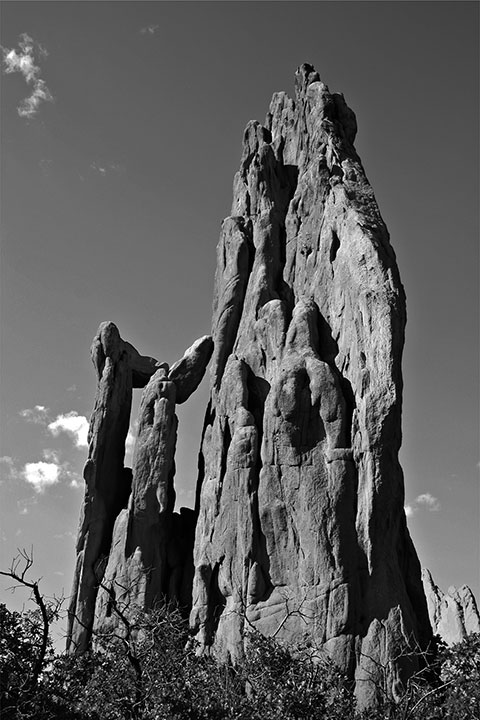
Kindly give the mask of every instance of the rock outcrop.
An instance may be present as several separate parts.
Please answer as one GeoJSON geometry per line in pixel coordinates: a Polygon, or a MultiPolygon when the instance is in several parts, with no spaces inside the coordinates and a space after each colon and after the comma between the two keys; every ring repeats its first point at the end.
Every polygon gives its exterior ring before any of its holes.
{"type": "Polygon", "coordinates": [[[398,453],[401,441],[401,358],[404,339],[405,299],[389,237],[353,143],[356,131],[355,117],[340,94],[331,93],[311,66],[303,65],[296,74],[295,98],[275,93],[264,125],[252,121],[246,128],[240,169],[236,176],[231,216],[224,221],[217,253],[213,325],[214,353],[211,374],[211,394],[202,440],[194,554],[195,571],[191,623],[203,648],[222,657],[242,655],[243,638],[250,625],[289,642],[305,641],[323,647],[356,683],[361,704],[373,703],[383,672],[388,675],[389,690],[395,695],[416,664],[402,655],[428,644],[431,634],[418,560],[407,529],[403,510],[404,488],[398,453]]]}
{"type": "Polygon", "coordinates": [[[471,590],[466,584],[458,588],[451,586],[445,594],[435,583],[429,570],[425,568],[422,572],[422,577],[431,625],[434,633],[439,636],[449,645],[463,641],[471,633],[480,633],[480,616],[474,596],[471,590]]]}
{"type": "Polygon", "coordinates": [[[176,403],[185,402],[201,381],[213,350],[211,336],[200,338],[171,369],[152,358],[141,356],[131,344],[122,340],[115,324],[102,323],[93,342],[91,351],[98,378],[97,393],[89,430],[89,455],[84,471],[86,491],[77,544],[77,560],[70,608],[67,648],[82,652],[88,645],[94,629],[116,625],[118,618],[111,610],[112,597],[129,605],[147,609],[166,598],[189,607],[193,572],[192,555],[194,524],[193,511],[186,509],[174,514],[175,496],[173,481],[175,470],[174,460],[177,430],[176,403]],[[132,469],[124,467],[125,442],[130,422],[132,387],[145,387],[142,395],[132,469]]]}
{"type": "Polygon", "coordinates": [[[404,340],[405,298],[388,234],[355,148],[356,120],[341,94],[331,93],[311,66],[303,65],[296,73],[294,100],[283,93],[274,94],[265,123],[250,122],[246,128],[240,169],[235,178],[231,216],[224,221],[217,252],[213,316],[213,354],[210,397],[201,442],[195,511],[174,514],[174,455],[177,426],[175,403],[184,402],[199,383],[212,352],[212,338],[201,338],[172,369],[137,354],[112,325],[102,326],[94,344],[94,359],[100,378],[90,432],[90,449],[85,474],[87,486],[71,612],[70,643],[84,649],[94,626],[104,629],[111,621],[112,592],[128,588],[126,601],[148,608],[161,598],[176,599],[191,608],[190,621],[201,651],[235,659],[242,656],[246,634],[252,626],[284,641],[322,647],[355,682],[360,705],[370,705],[383,687],[396,698],[405,680],[418,668],[415,652],[426,649],[432,637],[418,559],[405,523],[403,474],[399,462],[402,392],[401,359],[404,340]],[[132,473],[122,466],[128,424],[132,385],[144,386],[132,473]]]}

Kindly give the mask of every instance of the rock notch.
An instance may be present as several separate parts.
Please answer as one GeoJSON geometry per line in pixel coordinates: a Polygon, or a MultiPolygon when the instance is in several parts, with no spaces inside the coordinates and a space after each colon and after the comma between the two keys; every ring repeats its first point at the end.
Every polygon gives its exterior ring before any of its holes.
{"type": "Polygon", "coordinates": [[[389,237],[355,148],[356,120],[341,94],[331,93],[312,67],[304,64],[296,73],[294,100],[282,92],[274,94],[265,123],[250,122],[245,131],[240,169],[235,178],[231,216],[224,221],[218,246],[213,309],[213,354],[210,397],[201,442],[195,513],[175,514],[173,481],[176,428],[175,403],[184,401],[201,379],[212,350],[211,338],[199,340],[171,370],[150,358],[141,358],[119,335],[113,324],[101,326],[92,350],[100,381],[90,428],[90,450],[85,472],[87,486],[71,612],[70,644],[81,649],[87,645],[92,628],[109,626],[108,600],[114,588],[127,587],[133,601],[149,608],[160,597],[178,599],[191,609],[190,622],[202,651],[235,659],[242,656],[246,632],[253,626],[284,641],[322,647],[355,682],[360,705],[370,705],[384,683],[395,698],[406,679],[419,667],[414,652],[427,648],[432,636],[417,556],[405,524],[403,474],[397,457],[401,442],[402,356],[405,320],[405,298],[389,237]],[[132,384],[144,387],[132,473],[122,466],[128,422],[132,384]]]}

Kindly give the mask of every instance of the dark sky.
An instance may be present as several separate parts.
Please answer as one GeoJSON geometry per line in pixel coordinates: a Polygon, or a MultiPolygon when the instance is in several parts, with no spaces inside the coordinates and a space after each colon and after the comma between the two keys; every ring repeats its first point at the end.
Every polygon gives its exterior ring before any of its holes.
{"type": "MultiPolygon", "coordinates": [[[[1,2],[3,65],[1,108],[2,188],[1,349],[2,566],[7,565],[17,546],[35,546],[38,571],[49,591],[70,590],[78,516],[82,499],[81,472],[86,455],[84,429],[93,405],[95,378],[88,350],[99,323],[110,318],[140,351],[172,364],[196,338],[210,331],[216,244],[222,219],[230,213],[233,176],[239,164],[243,129],[250,119],[264,120],[273,91],[292,92],[294,70],[303,62],[312,62],[332,91],[343,92],[358,121],[357,147],[387,224],[407,294],[408,321],[404,363],[404,439],[402,453],[410,529],[421,559],[442,588],[465,582],[479,593],[478,252],[478,107],[478,2],[1,2]],[[22,100],[37,92],[29,113],[21,115],[22,100]]],[[[207,382],[180,412],[177,485],[179,504],[192,504],[196,462],[207,392],[207,382]]]]}

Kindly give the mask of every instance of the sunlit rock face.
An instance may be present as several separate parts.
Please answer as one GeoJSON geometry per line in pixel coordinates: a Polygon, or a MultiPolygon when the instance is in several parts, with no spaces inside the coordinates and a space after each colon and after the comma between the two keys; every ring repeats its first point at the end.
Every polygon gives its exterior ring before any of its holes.
{"type": "Polygon", "coordinates": [[[391,660],[429,643],[431,633],[418,560],[407,529],[403,510],[404,488],[398,453],[401,444],[402,356],[405,320],[405,298],[389,237],[355,148],[356,120],[341,94],[331,93],[311,66],[303,65],[296,74],[294,100],[283,93],[275,93],[264,125],[253,121],[246,127],[240,171],[235,175],[231,216],[224,221],[217,251],[213,320],[214,351],[211,372],[211,395],[202,437],[196,513],[192,623],[202,647],[220,656],[241,656],[245,631],[252,626],[288,642],[306,642],[323,647],[355,681],[360,704],[372,703],[384,677],[393,696],[401,691],[402,682],[418,667],[415,658],[391,660]]]}
{"type": "Polygon", "coordinates": [[[474,595],[468,585],[463,585],[459,588],[451,586],[445,594],[435,583],[429,570],[425,568],[422,572],[422,576],[431,625],[434,633],[440,636],[448,645],[463,641],[470,633],[480,633],[480,616],[474,595]]]}
{"type": "Polygon", "coordinates": [[[133,346],[122,339],[116,326],[110,322],[101,324],[92,344],[91,352],[98,379],[95,405],[89,426],[89,454],[84,471],[86,488],[77,543],[77,559],[70,605],[67,647],[71,652],[84,652],[96,631],[104,632],[122,625],[114,609],[115,603],[127,618],[138,609],[150,609],[166,599],[188,608],[191,602],[193,536],[195,523],[193,510],[182,509],[179,514],[174,512],[175,498],[174,483],[177,428],[176,404],[186,401],[196,389],[204,374],[213,350],[211,336],[201,337],[170,370],[167,364],[139,354],[133,346]],[[132,469],[124,467],[125,443],[130,423],[132,387],[143,388],[132,469]]]}

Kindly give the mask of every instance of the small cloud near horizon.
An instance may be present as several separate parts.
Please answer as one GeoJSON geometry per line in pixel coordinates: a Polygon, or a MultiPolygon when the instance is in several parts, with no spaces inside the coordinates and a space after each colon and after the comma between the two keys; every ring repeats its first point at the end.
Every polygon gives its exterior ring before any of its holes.
{"type": "Polygon", "coordinates": [[[0,48],[3,56],[3,70],[4,74],[20,73],[27,84],[33,87],[32,93],[19,104],[17,108],[18,115],[27,119],[32,119],[37,115],[41,103],[55,101],[45,81],[40,76],[40,67],[35,64],[35,52],[44,59],[48,54],[47,50],[34,40],[26,33],[21,33],[17,49],[0,48]]]}
{"type": "Polygon", "coordinates": [[[441,508],[439,500],[430,493],[423,493],[418,495],[412,503],[405,505],[404,510],[407,518],[412,517],[419,509],[423,508],[431,512],[435,512],[440,511],[441,508]]]}

